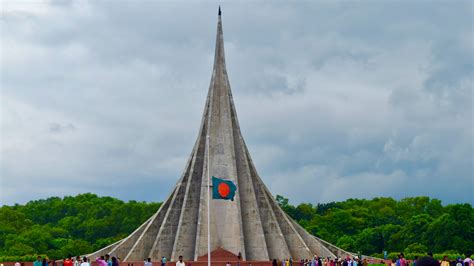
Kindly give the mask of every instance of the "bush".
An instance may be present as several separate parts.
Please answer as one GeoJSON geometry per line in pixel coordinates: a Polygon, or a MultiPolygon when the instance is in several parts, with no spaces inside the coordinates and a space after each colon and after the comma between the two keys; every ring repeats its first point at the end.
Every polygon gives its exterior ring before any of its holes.
{"type": "Polygon", "coordinates": [[[409,245],[405,248],[404,252],[407,253],[422,253],[426,254],[428,250],[428,249],[425,245],[417,243],[413,243],[409,245]]]}
{"type": "Polygon", "coordinates": [[[31,262],[36,260],[37,256],[42,256],[40,257],[49,259],[47,255],[41,254],[35,254],[33,255],[15,256],[0,256],[0,262],[31,262]]]}
{"type": "MultiPolygon", "coordinates": [[[[435,253],[437,254],[433,254],[433,257],[438,260],[442,260],[444,256],[447,256],[449,260],[454,260],[460,257],[465,258],[465,254],[455,253],[435,253]]],[[[412,260],[416,257],[420,258],[423,257],[427,256],[427,253],[404,253],[405,259],[412,260]]],[[[391,252],[390,254],[389,252],[387,259],[397,259],[398,254],[400,254],[400,252],[391,252]]],[[[376,255],[383,255],[381,254],[373,254],[376,255]]]]}
{"type": "Polygon", "coordinates": [[[440,253],[438,254],[433,254],[433,257],[438,260],[442,260],[444,256],[447,256],[449,260],[454,260],[460,257],[464,259],[465,257],[465,255],[464,254],[454,253],[440,253]]]}

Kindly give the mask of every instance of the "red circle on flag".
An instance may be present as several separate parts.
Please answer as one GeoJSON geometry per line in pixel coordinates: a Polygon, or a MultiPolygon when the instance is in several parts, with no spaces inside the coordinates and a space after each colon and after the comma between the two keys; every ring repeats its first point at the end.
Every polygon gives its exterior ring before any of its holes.
{"type": "Polygon", "coordinates": [[[224,182],[223,182],[218,185],[218,192],[221,197],[226,197],[228,196],[230,192],[230,188],[228,184],[224,182]]]}

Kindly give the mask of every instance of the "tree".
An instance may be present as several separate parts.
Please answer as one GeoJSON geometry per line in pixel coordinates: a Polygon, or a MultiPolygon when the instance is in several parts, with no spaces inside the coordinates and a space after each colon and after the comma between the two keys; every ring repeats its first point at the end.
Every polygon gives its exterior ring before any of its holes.
{"type": "MultiPolygon", "coordinates": [[[[471,254],[474,245],[474,210],[470,204],[455,204],[443,206],[439,200],[422,197],[405,198],[399,201],[391,198],[357,199],[350,199],[340,202],[320,203],[316,205],[302,203],[294,207],[287,198],[279,195],[275,198],[279,206],[310,233],[350,251],[362,253],[368,255],[375,253],[381,254],[383,250],[396,253],[401,251],[410,252],[423,252],[427,251],[471,254]]],[[[24,205],[4,206],[0,207],[0,255],[47,254],[51,259],[63,258],[69,253],[73,254],[86,253],[100,249],[127,236],[158,210],[161,204],[132,201],[126,202],[109,197],[102,197],[87,193],[63,198],[55,197],[46,199],[31,201],[24,205]]]]}

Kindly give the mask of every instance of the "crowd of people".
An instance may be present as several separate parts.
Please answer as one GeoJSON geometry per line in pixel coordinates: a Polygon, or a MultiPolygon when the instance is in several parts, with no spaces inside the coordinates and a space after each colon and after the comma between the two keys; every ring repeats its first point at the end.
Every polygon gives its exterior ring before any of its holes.
{"type": "MultiPolygon", "coordinates": [[[[390,262],[385,260],[376,260],[372,259],[346,256],[346,258],[338,258],[340,257],[333,258],[327,257],[327,258],[315,256],[311,259],[302,260],[298,262],[299,266],[367,266],[376,264],[380,265],[399,266],[474,266],[474,260],[468,256],[464,258],[459,257],[451,260],[445,255],[442,260],[437,260],[433,258],[433,254],[429,253],[425,256],[420,258],[416,257],[412,260],[407,260],[402,252],[397,257],[390,262]]],[[[272,262],[272,266],[294,266],[294,261],[290,258],[279,262],[275,258],[272,262]]]]}
{"type": "Polygon", "coordinates": [[[417,255],[412,261],[405,259],[404,253],[400,253],[397,257],[397,259],[393,259],[390,266],[474,266],[474,260],[471,259],[469,255],[464,258],[459,257],[455,259],[450,259],[445,255],[442,260],[438,260],[433,258],[433,254],[429,252],[426,256],[419,258],[417,255]]]}
{"type": "MultiPolygon", "coordinates": [[[[38,256],[36,261],[33,262],[33,266],[92,266],[90,261],[86,256],[82,257],[78,256],[74,258],[70,256],[62,260],[49,260],[40,256],[38,256]]],[[[119,266],[119,259],[115,257],[111,257],[107,254],[108,255],[98,257],[96,260],[99,266],[119,266]]],[[[22,266],[18,261],[14,266],[22,266]]]]}
{"type": "MultiPolygon", "coordinates": [[[[420,258],[416,257],[412,260],[407,260],[402,252],[397,257],[390,262],[385,260],[375,261],[372,259],[346,256],[346,258],[336,258],[315,256],[312,258],[294,262],[291,258],[278,261],[275,259],[272,260],[272,266],[367,266],[376,264],[380,265],[397,266],[474,266],[474,261],[468,256],[464,258],[449,259],[446,255],[442,260],[437,260],[433,258],[433,254],[429,253],[425,256],[420,258]]],[[[91,266],[91,264],[87,257],[78,257],[73,258],[69,256],[63,260],[59,261],[51,261],[38,255],[36,262],[35,260],[32,266],[91,266]]],[[[111,256],[107,254],[105,256],[101,256],[96,259],[98,266],[119,266],[120,258],[111,256]]],[[[179,256],[178,260],[175,264],[175,266],[191,266],[184,262],[183,256],[179,256]]],[[[225,266],[243,266],[240,262],[241,257],[239,253],[239,261],[233,264],[229,262],[225,266]]],[[[154,266],[150,258],[146,258],[144,262],[143,266],[154,266]]],[[[161,266],[166,266],[167,262],[167,258],[163,257],[160,260],[161,266]]],[[[14,266],[22,266],[18,261],[14,266]]]]}

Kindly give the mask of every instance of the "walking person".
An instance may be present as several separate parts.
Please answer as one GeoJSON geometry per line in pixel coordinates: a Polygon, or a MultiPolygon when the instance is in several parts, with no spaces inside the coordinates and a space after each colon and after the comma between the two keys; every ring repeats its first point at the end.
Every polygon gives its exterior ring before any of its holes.
{"type": "Polygon", "coordinates": [[[442,262],[441,261],[441,266],[450,266],[450,264],[447,256],[444,256],[442,262]]]}
{"type": "Polygon", "coordinates": [[[407,266],[407,262],[405,258],[404,259],[404,254],[402,253],[400,253],[400,266],[407,266]]]}
{"type": "Polygon", "coordinates": [[[105,261],[107,262],[107,266],[112,266],[112,261],[109,254],[106,254],[105,257],[105,261]]]}
{"type": "Polygon", "coordinates": [[[42,263],[41,256],[37,256],[37,258],[35,262],[34,260],[33,266],[42,266],[42,263]]]}
{"type": "Polygon", "coordinates": [[[112,257],[111,260],[112,266],[119,266],[119,262],[117,258],[116,257],[112,257]]]}
{"type": "Polygon", "coordinates": [[[176,266],[185,266],[185,262],[183,260],[183,256],[179,256],[179,259],[177,263],[176,261],[176,266]]]}
{"type": "Polygon", "coordinates": [[[89,264],[87,257],[84,256],[81,264],[79,265],[82,266],[90,266],[90,262],[89,264]]]}
{"type": "Polygon", "coordinates": [[[145,259],[144,266],[152,266],[151,258],[148,258],[146,261],[145,259]]]}
{"type": "Polygon", "coordinates": [[[67,258],[64,260],[63,265],[64,266],[73,266],[73,263],[72,256],[69,254],[67,258]]]}
{"type": "MultiPolygon", "coordinates": [[[[97,263],[98,261],[99,266],[108,266],[108,264],[105,260],[104,256],[101,256],[97,258],[96,261],[97,263]]],[[[63,265],[66,266],[68,265],[63,265]]]]}

